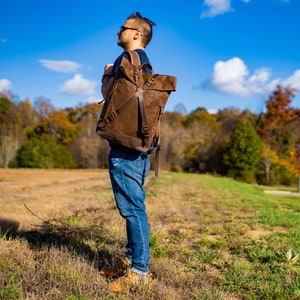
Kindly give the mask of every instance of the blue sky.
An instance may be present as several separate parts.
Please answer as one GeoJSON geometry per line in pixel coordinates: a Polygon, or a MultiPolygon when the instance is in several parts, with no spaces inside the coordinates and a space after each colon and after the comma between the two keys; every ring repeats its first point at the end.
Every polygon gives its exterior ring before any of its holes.
{"type": "MultiPolygon", "coordinates": [[[[246,108],[258,114],[264,109],[266,100],[277,84],[294,87],[300,91],[300,41],[299,37],[300,19],[300,0],[163,0],[142,1],[132,0],[112,0],[108,1],[96,0],[0,0],[1,15],[0,22],[0,91],[10,90],[21,100],[28,98],[33,102],[39,97],[50,99],[52,104],[58,108],[71,107],[88,102],[96,102],[102,99],[100,91],[100,82],[104,65],[113,62],[122,50],[117,44],[117,33],[121,25],[132,12],[137,11],[155,22],[153,40],[146,50],[156,73],[178,76],[177,91],[171,94],[167,106],[167,110],[173,110],[178,104],[183,104],[189,112],[199,107],[204,107],[210,111],[231,107],[242,109],[246,108]]],[[[297,92],[291,106],[300,108],[300,96],[297,92]]]]}

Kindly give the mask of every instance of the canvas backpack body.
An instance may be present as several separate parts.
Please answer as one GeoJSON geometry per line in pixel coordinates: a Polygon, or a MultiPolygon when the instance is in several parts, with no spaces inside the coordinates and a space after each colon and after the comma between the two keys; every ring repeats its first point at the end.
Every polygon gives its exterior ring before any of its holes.
{"type": "Polygon", "coordinates": [[[96,130],[97,134],[103,138],[128,148],[144,152],[149,150],[154,140],[154,147],[159,147],[159,123],[168,99],[171,92],[176,90],[176,77],[167,75],[154,74],[150,64],[145,65],[152,70],[151,74],[141,71],[145,64],[140,65],[139,55],[134,51],[127,51],[130,56],[130,61],[124,57],[122,57],[119,67],[115,76],[113,84],[109,91],[104,96],[105,100],[96,130]]]}

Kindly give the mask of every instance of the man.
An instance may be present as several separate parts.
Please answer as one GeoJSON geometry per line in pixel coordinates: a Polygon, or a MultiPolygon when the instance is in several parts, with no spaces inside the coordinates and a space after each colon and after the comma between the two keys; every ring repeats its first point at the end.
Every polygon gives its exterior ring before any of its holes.
{"type": "MultiPolygon", "coordinates": [[[[146,211],[145,201],[146,195],[143,187],[145,180],[150,168],[150,164],[147,152],[139,152],[114,143],[110,142],[109,167],[111,182],[117,206],[121,216],[126,220],[127,243],[125,256],[122,262],[130,268],[126,275],[113,282],[109,285],[109,289],[114,292],[118,292],[127,291],[131,285],[137,285],[146,281],[149,276],[148,271],[150,256],[149,241],[150,235],[149,230],[148,217],[146,211]]],[[[138,13],[132,13],[125,22],[118,33],[118,44],[125,50],[133,50],[137,52],[140,58],[141,64],[150,62],[144,50],[151,40],[152,36],[152,27],[154,23],[148,19],[143,17],[138,13]]],[[[104,96],[108,93],[113,84],[115,74],[117,70],[122,57],[130,58],[126,52],[123,52],[116,60],[114,64],[106,65],[103,78],[102,92],[104,96]]],[[[100,270],[102,274],[107,275],[105,270],[100,270]]],[[[149,72],[148,68],[144,68],[143,72],[149,72]]]]}

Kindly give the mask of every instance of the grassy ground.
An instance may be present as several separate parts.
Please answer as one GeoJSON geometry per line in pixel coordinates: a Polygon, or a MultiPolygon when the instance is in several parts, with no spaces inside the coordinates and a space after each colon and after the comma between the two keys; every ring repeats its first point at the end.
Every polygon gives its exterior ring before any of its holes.
{"type": "Polygon", "coordinates": [[[111,294],[107,289],[109,279],[99,276],[99,268],[106,264],[114,264],[123,253],[125,244],[125,225],[115,207],[107,171],[99,170],[46,171],[42,170],[6,170],[0,169],[0,299],[193,299],[300,299],[300,258],[300,198],[267,195],[258,187],[236,182],[230,179],[195,174],[161,173],[158,179],[151,173],[146,184],[148,213],[151,227],[151,271],[154,277],[150,284],[120,295],[111,294]]]}

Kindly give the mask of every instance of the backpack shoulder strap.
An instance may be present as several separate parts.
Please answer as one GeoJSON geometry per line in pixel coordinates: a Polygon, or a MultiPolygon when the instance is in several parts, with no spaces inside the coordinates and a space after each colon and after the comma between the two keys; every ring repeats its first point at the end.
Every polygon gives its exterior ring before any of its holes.
{"type": "Polygon", "coordinates": [[[139,56],[137,52],[133,50],[126,50],[126,54],[127,52],[130,57],[130,60],[132,64],[138,67],[141,64],[139,56]]]}
{"type": "Polygon", "coordinates": [[[154,71],[151,64],[149,63],[145,63],[141,64],[140,58],[138,53],[136,51],[132,50],[126,50],[125,52],[129,55],[130,59],[130,61],[134,66],[138,67],[139,70],[141,70],[145,67],[146,67],[150,70],[150,74],[153,74],[154,76],[154,71]]]}

